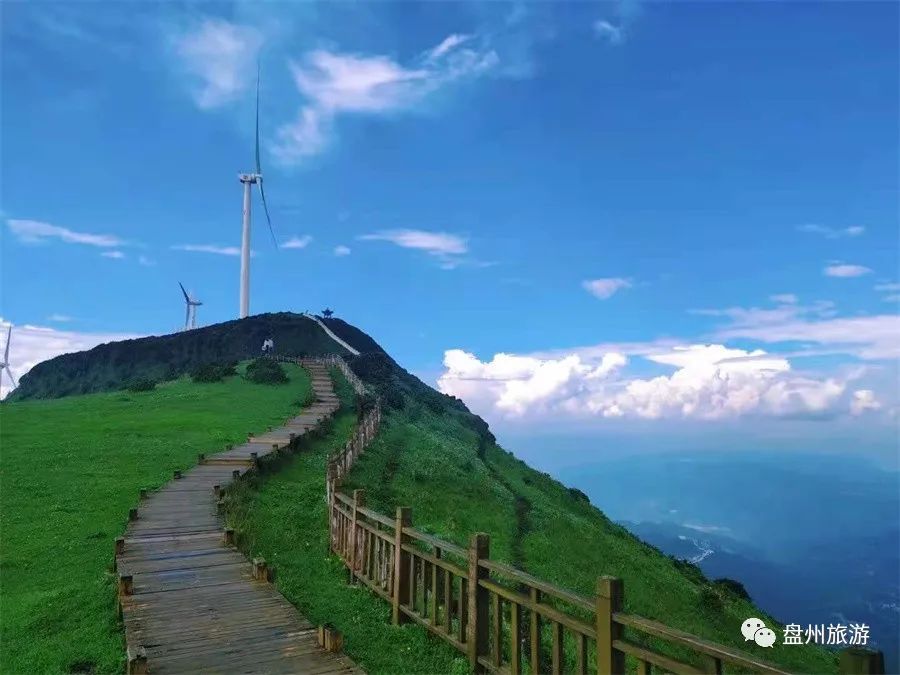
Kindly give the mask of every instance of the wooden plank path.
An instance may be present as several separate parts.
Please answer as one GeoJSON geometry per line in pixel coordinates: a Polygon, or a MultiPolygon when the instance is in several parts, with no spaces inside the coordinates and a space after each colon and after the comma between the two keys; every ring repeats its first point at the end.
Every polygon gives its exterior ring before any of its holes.
{"type": "Polygon", "coordinates": [[[314,429],[340,407],[325,365],[304,362],[311,375],[316,402],[282,426],[257,437],[248,437],[248,442],[202,460],[201,464],[142,499],[116,549],[121,611],[126,633],[129,673],[362,673],[346,656],[327,652],[318,646],[317,631],[267,580],[264,565],[251,564],[226,539],[223,520],[217,512],[218,490],[254,467],[254,463],[269,453],[289,448],[292,440],[314,429]]]}

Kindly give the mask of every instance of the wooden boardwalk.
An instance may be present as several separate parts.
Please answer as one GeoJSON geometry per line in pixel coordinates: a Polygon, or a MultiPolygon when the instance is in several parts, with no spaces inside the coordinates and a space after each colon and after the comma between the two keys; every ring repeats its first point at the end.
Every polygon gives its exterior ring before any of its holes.
{"type": "Polygon", "coordinates": [[[362,673],[346,656],[326,652],[318,646],[316,629],[267,581],[264,566],[251,564],[227,541],[223,521],[217,510],[217,489],[253,468],[254,462],[267,454],[290,448],[291,436],[303,436],[336,411],[339,406],[326,366],[309,362],[316,402],[282,426],[226,451],[203,459],[201,464],[142,499],[123,536],[117,543],[116,562],[119,579],[120,603],[128,650],[129,672],[172,673],[362,673]]]}

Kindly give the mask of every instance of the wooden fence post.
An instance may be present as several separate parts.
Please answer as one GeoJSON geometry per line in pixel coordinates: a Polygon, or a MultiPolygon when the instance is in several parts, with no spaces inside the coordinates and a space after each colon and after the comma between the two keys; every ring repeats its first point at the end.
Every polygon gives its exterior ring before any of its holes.
{"type": "Polygon", "coordinates": [[[884,657],[882,652],[862,648],[852,647],[841,651],[839,658],[839,673],[842,675],[883,675],[885,672],[884,657]]]}
{"type": "Polygon", "coordinates": [[[478,561],[489,558],[490,546],[490,538],[488,534],[478,533],[471,536],[468,552],[468,616],[466,642],[469,662],[472,672],[481,674],[485,670],[478,660],[480,656],[488,654],[490,625],[489,618],[489,592],[480,586],[479,581],[487,578],[489,574],[488,570],[480,565],[478,561]]]}
{"type": "Polygon", "coordinates": [[[350,550],[349,554],[350,584],[355,580],[357,544],[358,537],[357,534],[357,511],[359,507],[365,506],[365,491],[361,489],[355,489],[353,492],[353,503],[350,528],[350,550]]]}
{"type": "Polygon", "coordinates": [[[624,602],[624,585],[621,579],[610,576],[601,576],[597,582],[596,616],[597,650],[597,675],[622,675],[625,671],[625,664],[624,653],[613,648],[613,642],[622,638],[623,627],[613,621],[613,613],[622,611],[624,602]]]}
{"type": "Polygon", "coordinates": [[[395,527],[394,556],[394,570],[392,608],[392,624],[397,625],[405,623],[409,620],[401,610],[401,606],[409,605],[409,576],[410,554],[402,550],[402,546],[408,539],[403,533],[403,527],[412,527],[412,510],[408,507],[398,507],[396,512],[395,527]]]}

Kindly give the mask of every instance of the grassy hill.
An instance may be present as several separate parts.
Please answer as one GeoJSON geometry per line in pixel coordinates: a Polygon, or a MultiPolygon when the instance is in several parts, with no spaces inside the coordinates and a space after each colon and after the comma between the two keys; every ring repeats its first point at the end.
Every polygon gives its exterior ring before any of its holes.
{"type": "Polygon", "coordinates": [[[255,385],[238,376],[219,383],[195,384],[185,378],[161,385],[155,391],[96,394],[55,399],[0,404],[0,476],[0,529],[4,538],[0,558],[0,673],[122,672],[125,642],[116,615],[112,568],[114,539],[123,533],[129,509],[137,504],[140,488],[157,488],[171,479],[173,470],[192,467],[199,453],[212,451],[280,421],[306,401],[311,388],[305,370],[289,365],[290,383],[280,386],[255,385]]]}
{"type": "MultiPolygon", "coordinates": [[[[193,385],[181,379],[149,394],[106,394],[51,401],[27,401],[3,405],[4,644],[20,645],[15,664],[40,663],[42,671],[87,662],[109,671],[119,657],[106,570],[111,558],[112,542],[139,487],[164,482],[179,461],[190,464],[196,452],[220,446],[232,431],[236,436],[281,416],[296,396],[278,388],[253,387],[237,380],[220,385],[193,385]],[[191,444],[169,445],[179,434],[156,423],[133,430],[154,406],[130,407],[130,399],[167,395],[193,403],[211,431],[191,444]],[[223,387],[222,396],[232,396],[230,405],[214,406],[211,388],[223,387]],[[54,525],[47,534],[37,529],[50,512],[54,525]],[[11,586],[9,578],[26,579],[21,593],[11,586]],[[42,637],[32,645],[25,639],[30,630],[42,637]],[[61,567],[83,570],[68,579],[61,567]],[[19,485],[9,490],[11,471],[19,485]]],[[[625,579],[627,610],[741,649],[747,649],[738,627],[749,615],[772,619],[728,587],[709,582],[696,567],[670,559],[610,521],[581,494],[532,469],[498,446],[486,423],[458,400],[438,393],[400,367],[370,337],[343,321],[332,319],[327,324],[338,335],[364,353],[348,360],[356,373],[382,396],[386,410],[382,432],[354,469],[347,488],[365,488],[370,507],[389,513],[397,506],[412,506],[415,526],[463,545],[476,530],[491,533],[491,555],[560,585],[591,596],[597,575],[613,574],[625,579]]],[[[332,621],[345,633],[347,651],[371,672],[445,672],[466,670],[459,655],[415,626],[391,627],[386,604],[360,588],[347,587],[343,567],[327,554],[327,523],[323,499],[325,458],[346,439],[354,421],[348,406],[324,436],[280,467],[230,496],[229,518],[239,531],[242,547],[275,563],[279,588],[313,621],[332,621]]],[[[242,350],[253,350],[271,333],[281,353],[333,353],[341,349],[312,322],[297,315],[276,313],[175,335],[108,345],[41,364],[25,379],[19,398],[65,396],[78,378],[95,388],[117,388],[138,374],[173,372],[215,358],[229,359],[242,350]]],[[[777,645],[764,656],[798,672],[835,672],[835,657],[819,647],[777,645]]]]}
{"type": "Polygon", "coordinates": [[[274,338],[277,352],[295,355],[320,355],[344,351],[312,321],[294,313],[259,314],[242,320],[235,320],[184,332],[104,344],[83,352],[62,355],[40,363],[22,377],[10,400],[49,398],[114,390],[135,379],[146,378],[157,381],[173,379],[203,364],[242,360],[259,355],[262,343],[268,337],[274,338]]]}

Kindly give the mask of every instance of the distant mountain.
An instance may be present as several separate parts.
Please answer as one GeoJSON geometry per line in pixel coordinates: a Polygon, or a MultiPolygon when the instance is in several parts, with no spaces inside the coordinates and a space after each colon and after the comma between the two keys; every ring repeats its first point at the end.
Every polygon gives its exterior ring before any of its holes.
{"type": "MultiPolygon", "coordinates": [[[[884,651],[889,672],[900,672],[897,637],[900,633],[900,531],[896,524],[897,493],[890,491],[896,476],[859,464],[851,475],[842,475],[840,462],[825,461],[810,469],[806,458],[771,458],[769,470],[747,471],[747,460],[737,455],[729,462],[720,457],[678,463],[691,469],[671,471],[665,462],[654,471],[667,487],[656,491],[639,460],[632,465],[630,481],[615,471],[604,472],[609,480],[623,479],[618,487],[632,494],[652,494],[656,500],[658,521],[619,521],[625,528],[665,553],[697,564],[708,577],[739,579],[755,603],[784,623],[808,624],[861,622],[869,624],[875,645],[884,651]],[[731,486],[731,499],[711,497],[720,490],[714,486],[704,494],[711,499],[706,505],[682,483],[731,486]],[[750,499],[748,495],[760,495],[770,488],[758,485],[757,480],[773,481],[792,496],[788,499],[750,499]],[[783,503],[796,501],[800,495],[805,501],[805,510],[799,513],[784,508],[783,503]],[[858,520],[857,526],[838,524],[828,515],[839,509],[844,520],[858,520]],[[747,531],[741,526],[752,513],[754,525],[747,531]],[[682,499],[673,498],[681,489],[682,499]]],[[[618,510],[606,491],[602,492],[612,510],[618,510]]],[[[635,508],[649,516],[647,507],[635,508]]]]}

